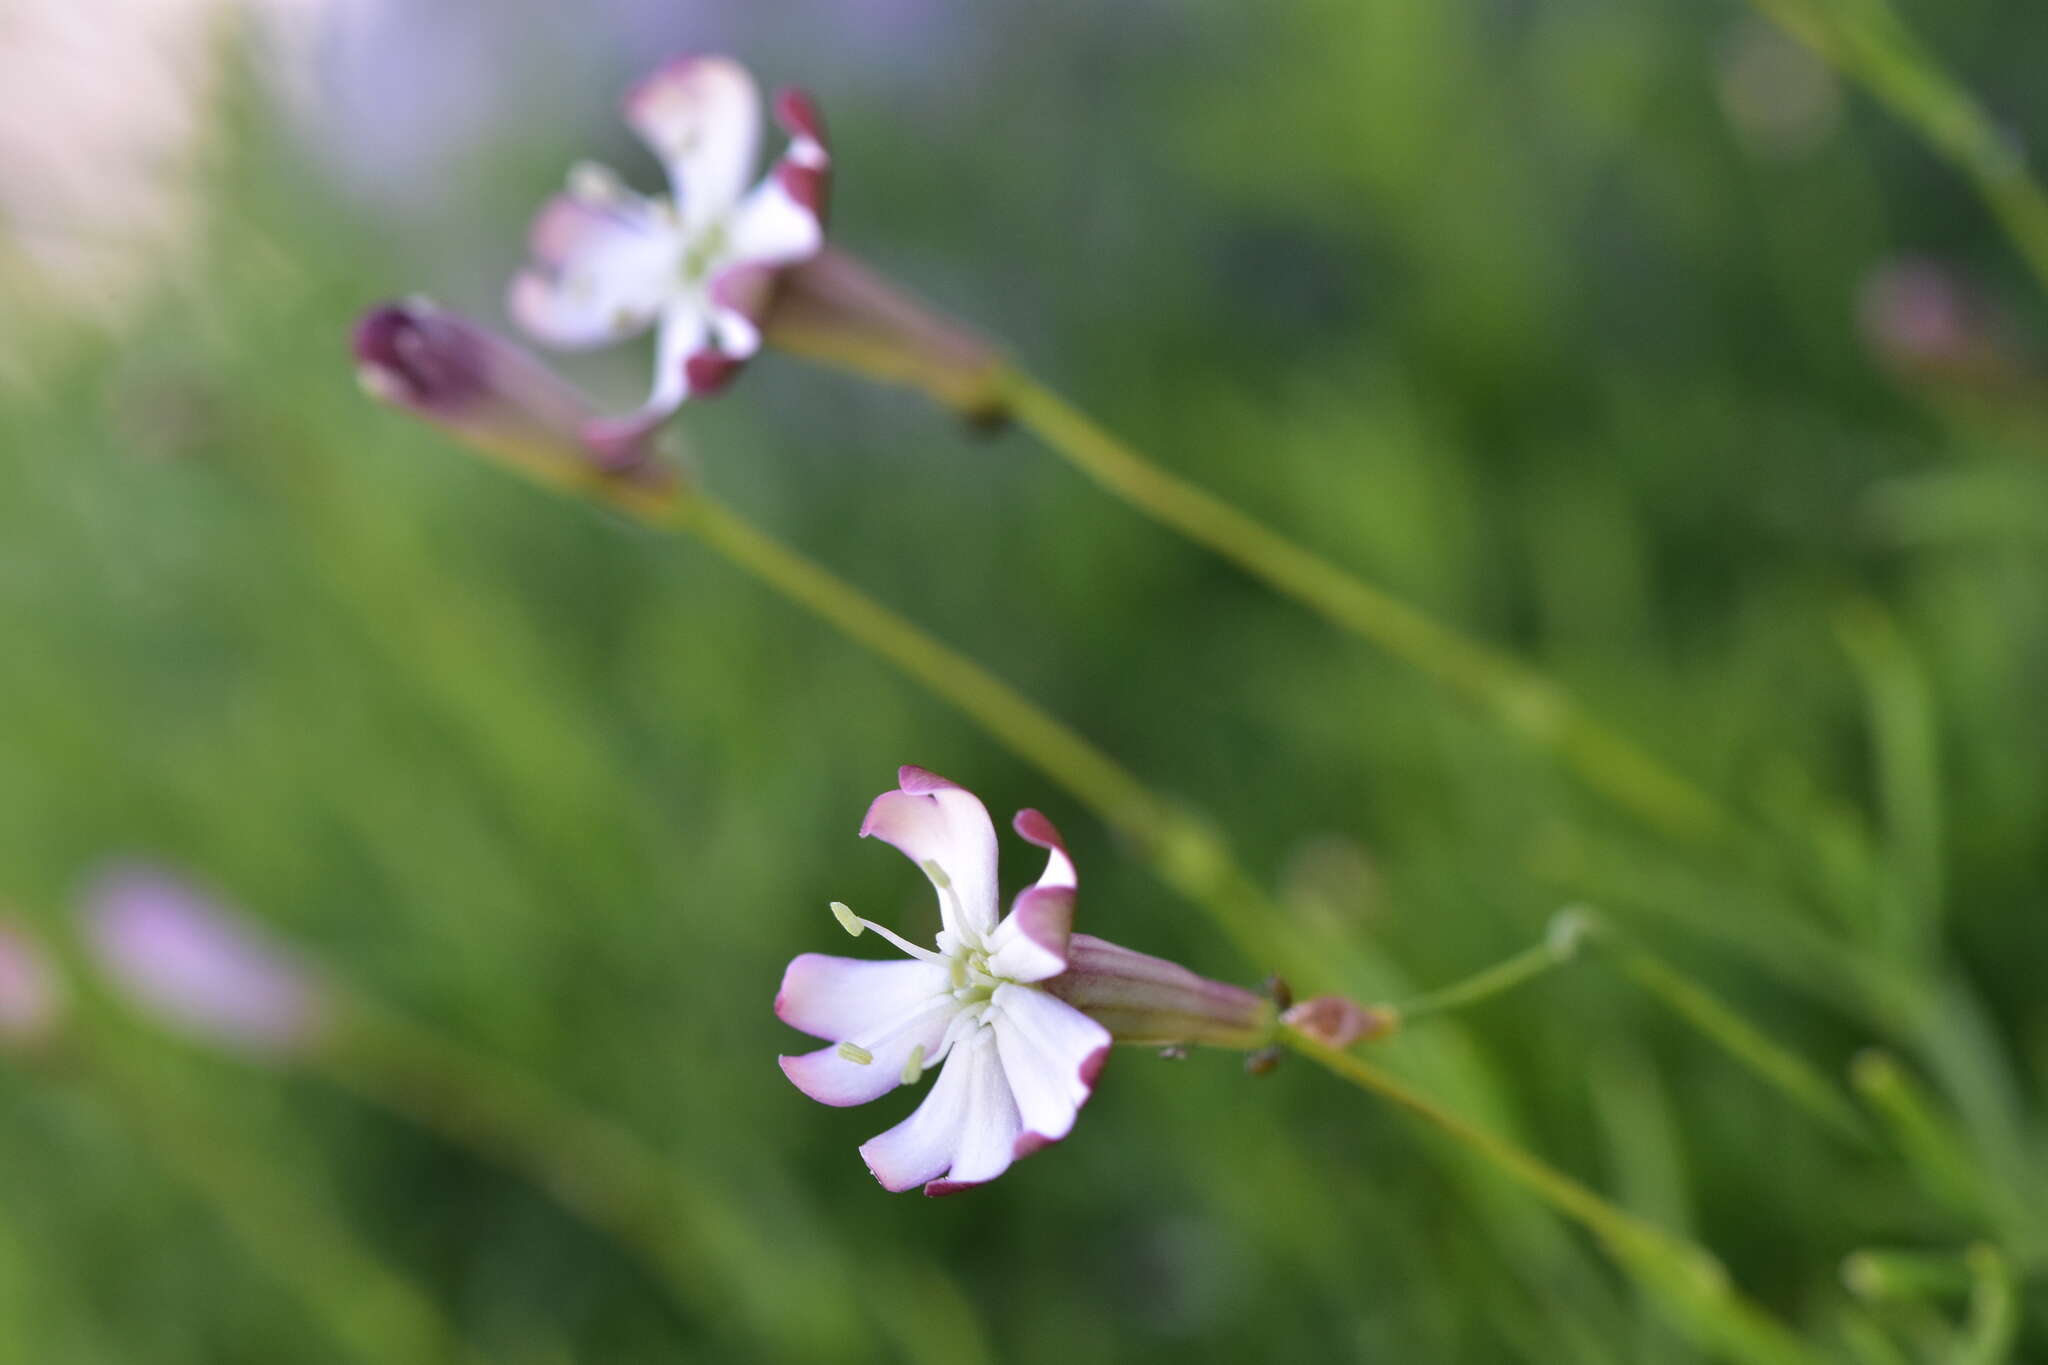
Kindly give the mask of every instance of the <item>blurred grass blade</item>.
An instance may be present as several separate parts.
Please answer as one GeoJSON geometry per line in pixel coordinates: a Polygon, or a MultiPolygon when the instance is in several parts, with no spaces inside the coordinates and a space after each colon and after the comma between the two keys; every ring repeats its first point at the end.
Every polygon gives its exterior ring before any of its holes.
{"type": "Polygon", "coordinates": [[[2009,1262],[1994,1248],[1982,1245],[1971,1248],[1964,1257],[1972,1280],[1968,1314],[1954,1365],[2002,1365],[2013,1358],[2020,1327],[2017,1287],[2009,1262]]]}
{"type": "Polygon", "coordinates": [[[396,1360],[428,1365],[457,1360],[483,1365],[487,1359],[464,1344],[438,1304],[364,1245],[337,1212],[251,1142],[238,1140],[197,1113],[138,1059],[127,1056],[123,1048],[79,1036],[68,1055],[89,1091],[110,1105],[132,1130],[135,1140],[171,1174],[201,1195],[256,1265],[285,1284],[354,1356],[380,1365],[396,1360]]]}
{"type": "Polygon", "coordinates": [[[1522,1148],[1457,1116],[1400,1078],[1354,1054],[1331,1048],[1283,1026],[1281,1037],[1284,1044],[1334,1074],[1421,1119],[1464,1148],[1480,1156],[1537,1197],[1590,1232],[1621,1268],[1663,1303],[1673,1322],[1698,1344],[1728,1361],[1751,1365],[1822,1365],[1824,1358],[1790,1330],[1735,1292],[1721,1263],[1710,1252],[1630,1214],[1522,1148]]]}
{"type": "Polygon", "coordinates": [[[1887,0],[1752,0],[1758,9],[1863,85],[1969,179],[2044,288],[2048,288],[2048,194],[2027,170],[2020,148],[1906,26],[1887,0]]]}
{"type": "Polygon", "coordinates": [[[1940,763],[1930,686],[1907,642],[1889,615],[1873,601],[1858,601],[1837,615],[1837,633],[1865,692],[1883,812],[1890,875],[1877,879],[1877,937],[1882,948],[1894,958],[1912,958],[1929,952],[1938,934],[1943,901],[1940,763]]]}
{"type": "Polygon", "coordinates": [[[1847,1098],[1817,1068],[1773,1040],[1727,1004],[1651,952],[1619,939],[1610,932],[1596,937],[1619,971],[1771,1088],[1838,1135],[1861,1145],[1870,1143],[1870,1131],[1847,1098]]]}
{"type": "Polygon", "coordinates": [[[697,1179],[685,1168],[653,1152],[622,1128],[569,1106],[532,1078],[480,1056],[358,995],[344,1002],[333,1037],[315,1054],[314,1063],[335,1082],[530,1180],[565,1207],[633,1252],[693,1319],[715,1335],[729,1334],[735,1312],[758,1338],[797,1358],[812,1358],[868,1331],[850,1276],[850,1263],[817,1228],[775,1229],[763,1210],[739,1206],[720,1182],[697,1179]],[[802,1284],[806,1311],[791,1314],[781,1289],[802,1284]]]}
{"type": "Polygon", "coordinates": [[[1881,1248],[1864,1248],[1844,1258],[1841,1275],[1845,1285],[1861,1299],[1872,1304],[1906,1300],[1936,1301],[1957,1299],[1971,1287],[1971,1274],[1961,1257],[1955,1255],[1881,1248]]]}
{"type": "Polygon", "coordinates": [[[1885,1126],[1901,1155],[1925,1191],[1954,1211],[1984,1226],[1995,1220],[1982,1173],[1964,1141],[1946,1115],[1938,1111],[1932,1098],[1891,1053],[1871,1048],[1855,1057],[1850,1072],[1853,1086],[1885,1126]]]}
{"type": "Polygon", "coordinates": [[[1915,1363],[1872,1317],[1852,1307],[1843,1307],[1837,1321],[1837,1329],[1846,1351],[1856,1365],[1915,1365],[1915,1363]]]}
{"type": "Polygon", "coordinates": [[[1560,688],[1527,665],[1482,645],[1297,544],[1231,505],[1148,460],[1014,367],[1000,374],[1001,386],[1015,418],[1087,476],[1156,520],[1221,556],[1340,627],[1372,643],[1472,702],[1525,741],[1555,754],[1588,785],[1655,829],[1687,843],[1744,848],[1746,833],[1740,823],[1711,796],[1623,737],[1600,724],[1560,688]]]}

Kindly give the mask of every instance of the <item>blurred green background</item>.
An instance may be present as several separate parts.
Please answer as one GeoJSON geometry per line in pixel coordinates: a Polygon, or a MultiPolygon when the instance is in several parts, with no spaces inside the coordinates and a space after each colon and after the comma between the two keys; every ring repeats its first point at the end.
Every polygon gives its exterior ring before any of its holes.
{"type": "MultiPolygon", "coordinates": [[[[1960,1297],[1861,1307],[1840,1282],[1842,1257],[1870,1245],[1952,1253],[1985,1239],[2042,1268],[2048,1073],[2048,430],[2034,369],[2043,298],[1968,189],[1885,114],[1734,2],[1283,0],[1268,5],[808,3],[728,6],[397,7],[289,96],[274,89],[275,46],[221,35],[187,245],[163,251],[120,311],[70,305],[23,244],[57,228],[9,218],[0,436],[0,896],[61,943],[82,876],[110,854],[158,857],[239,903],[349,985],[631,1130],[756,1231],[684,1225],[710,1298],[678,1307],[643,1267],[506,1170],[290,1065],[248,1065],[131,1025],[109,1034],[119,1066],[205,1131],[223,1186],[181,1180],[169,1132],[60,1068],[0,1067],[0,1359],[47,1363],[436,1359],[365,1305],[321,1316],[346,1284],[240,1238],[221,1198],[311,1199],[450,1320],[475,1357],[520,1365],[671,1360],[1677,1362],[1698,1359],[1572,1229],[1381,1105],[1296,1061],[1254,1080],[1231,1054],[1116,1055],[1072,1140],[951,1201],[884,1195],[853,1149],[909,1110],[909,1095],[842,1112],[808,1102],[774,1068],[800,1041],[768,1008],[789,956],[845,950],[826,901],[911,929],[930,919],[929,890],[893,852],[854,838],[865,803],[911,761],[1060,823],[1082,870],[1082,928],[1247,984],[1264,975],[1045,779],[890,670],[700,550],[516,483],[356,392],[345,335],[363,306],[417,289],[493,321],[531,210],[587,154],[657,182],[610,107],[618,89],[674,51],[717,46],[821,98],[837,142],[836,240],[978,326],[1136,446],[1435,613],[1540,663],[1607,719],[1769,829],[1782,866],[1748,871],[1660,844],[1477,713],[1103,496],[1022,432],[977,439],[920,400],[771,356],[678,424],[708,487],[1000,673],[1226,831],[1330,964],[1295,989],[1398,999],[1524,949],[1561,905],[1586,899],[1833,1077],[1866,1045],[1894,1050],[1951,1124],[1952,1161],[1834,1137],[1596,957],[1380,1049],[1425,1088],[1724,1257],[1740,1286],[1834,1351],[1876,1321],[1909,1360],[1956,1359],[1960,1297]],[[1890,360],[1857,301],[1901,252],[1936,258],[1984,302],[1967,365],[1890,360]],[[851,1279],[854,1309],[828,1312],[818,1265],[851,1279]]],[[[2021,137],[2047,135],[2048,10],[2016,0],[1950,0],[1907,16],[2021,137]]],[[[572,367],[621,405],[645,380],[637,351],[572,367]]],[[[2048,1359],[2038,1324],[2009,1358],[2048,1359]]]]}

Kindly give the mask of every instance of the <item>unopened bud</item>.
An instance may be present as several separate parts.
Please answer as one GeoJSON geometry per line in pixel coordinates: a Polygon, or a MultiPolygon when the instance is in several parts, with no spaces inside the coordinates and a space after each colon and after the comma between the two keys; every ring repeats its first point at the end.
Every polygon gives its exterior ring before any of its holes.
{"type": "Polygon", "coordinates": [[[1203,977],[1185,967],[1083,934],[1073,934],[1069,943],[1067,971],[1043,983],[1043,988],[1105,1025],[1118,1043],[1154,1045],[1198,1044],[1243,1049],[1261,1048],[1271,1041],[1276,1011],[1271,1001],[1252,991],[1203,977]]]}
{"type": "Polygon", "coordinates": [[[606,422],[580,391],[521,347],[459,315],[422,299],[373,308],[357,325],[352,340],[360,381],[370,396],[437,425],[463,443],[539,477],[553,480],[611,478],[647,487],[663,486],[666,477],[651,463],[654,426],[606,422]]]}

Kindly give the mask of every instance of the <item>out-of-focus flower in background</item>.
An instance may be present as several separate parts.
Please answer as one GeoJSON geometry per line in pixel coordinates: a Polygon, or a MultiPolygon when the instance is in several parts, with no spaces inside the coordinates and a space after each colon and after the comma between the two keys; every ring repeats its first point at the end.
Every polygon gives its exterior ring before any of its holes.
{"type": "Polygon", "coordinates": [[[529,235],[535,265],[514,277],[507,304],[513,317],[531,336],[558,349],[587,350],[655,332],[655,373],[650,396],[638,411],[602,425],[601,439],[632,441],[662,424],[687,397],[718,392],[761,344],[761,324],[783,269],[815,255],[823,244],[829,160],[817,111],[808,96],[787,90],[775,99],[777,118],[791,139],[779,163],[753,188],[761,134],[760,92],[747,69],[726,57],[702,56],[675,59],[633,88],[624,102],[626,120],[661,161],[671,184],[669,195],[648,197],[631,190],[611,170],[586,163],[572,171],[567,192],[546,203],[529,235]]]}
{"type": "Polygon", "coordinates": [[[62,1012],[62,996],[57,977],[43,949],[23,926],[0,918],[0,1046],[17,1047],[36,1044],[49,1034],[62,1012]]]}
{"type": "Polygon", "coordinates": [[[286,1054],[317,1041],[326,1016],[323,990],[310,969],[248,921],[168,872],[142,865],[121,865],[104,871],[87,889],[82,904],[87,939],[99,966],[130,1001],[160,1022],[197,1039],[259,1054],[286,1054]]]}
{"type": "Polygon", "coordinates": [[[2038,367],[2018,342],[2015,322],[1956,268],[1925,256],[1897,256],[1880,262],[1863,277],[1857,301],[1858,320],[1865,343],[1879,362],[1899,379],[1915,385],[1984,397],[2013,397],[2030,388],[2038,367]]]}
{"type": "Polygon", "coordinates": [[[1821,58],[1774,26],[1750,15],[1732,23],[1720,46],[1715,75],[1719,101],[1725,116],[1751,151],[1774,161],[1798,161],[1817,152],[1841,126],[1844,102],[1838,77],[1821,58]]]}
{"type": "Polygon", "coordinates": [[[274,90],[301,89],[325,28],[337,15],[370,7],[376,0],[12,0],[0,13],[0,293],[11,324],[0,336],[0,384],[19,383],[31,375],[23,316],[47,316],[118,329],[163,281],[177,277],[176,262],[197,240],[207,214],[199,176],[238,37],[255,39],[262,72],[274,90]]]}

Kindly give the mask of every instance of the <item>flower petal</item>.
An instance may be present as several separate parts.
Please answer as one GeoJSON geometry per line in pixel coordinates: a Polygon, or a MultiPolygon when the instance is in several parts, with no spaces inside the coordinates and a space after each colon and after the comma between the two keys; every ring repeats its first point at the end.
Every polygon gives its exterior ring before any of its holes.
{"type": "Polygon", "coordinates": [[[824,241],[825,200],[829,163],[821,143],[799,134],[767,176],[737,206],[728,229],[727,260],[784,266],[808,258],[818,252],[824,241]]]}
{"type": "Polygon", "coordinates": [[[996,1178],[1013,1163],[1025,1127],[1016,1100],[1009,1085],[995,1030],[985,1027],[954,1049],[956,1055],[948,1060],[948,1071],[957,1065],[966,1067],[965,1101],[953,1159],[945,1179],[928,1183],[924,1192],[929,1196],[943,1196],[996,1178]]]}
{"type": "Polygon", "coordinates": [[[1061,836],[1048,818],[1034,808],[1018,811],[1013,821],[1013,827],[1020,836],[1037,846],[1049,851],[1047,866],[1037,882],[1038,887],[1077,887],[1077,872],[1068,854],[1061,836]]]}
{"type": "Polygon", "coordinates": [[[1008,1087],[992,1030],[981,1028],[957,1045],[924,1103],[902,1123],[864,1144],[860,1152],[877,1179],[889,1190],[899,1192],[925,1183],[927,1194],[944,1194],[992,1179],[1011,1164],[1023,1123],[1008,1087]]]}
{"type": "Polygon", "coordinates": [[[655,322],[674,293],[685,245],[676,225],[638,197],[614,197],[601,201],[562,194],[550,200],[537,215],[529,238],[538,268],[521,271],[513,280],[507,299],[508,312],[523,329],[542,343],[562,349],[582,349],[604,345],[639,334],[655,322]]]}
{"type": "Polygon", "coordinates": [[[1072,887],[1038,885],[1025,890],[1017,898],[1010,913],[988,937],[989,969],[997,977],[1020,982],[1035,982],[1055,976],[1066,969],[1076,893],[1072,887]]]}
{"type": "Polygon", "coordinates": [[[991,1016],[1005,1075],[1023,1120],[1025,1149],[1015,1152],[1019,1157],[1068,1135],[1081,1106],[1086,1103],[1113,1040],[1107,1029],[1061,1000],[1027,986],[1004,984],[995,991],[991,1016]]]}
{"type": "Polygon", "coordinates": [[[835,1046],[778,1060],[786,1076],[809,1097],[835,1107],[867,1103],[899,1085],[912,1051],[920,1046],[935,1065],[947,1027],[959,1010],[949,991],[950,979],[946,967],[921,961],[874,961],[805,954],[791,962],[775,1004],[778,1017],[808,1033],[834,1040],[835,1046]],[[871,1060],[862,1064],[842,1056],[836,1043],[854,1043],[869,1052],[871,1060]]]}
{"type": "Polygon", "coordinates": [[[655,373],[650,395],[640,407],[628,413],[594,419],[585,429],[586,441],[600,450],[638,447],[671,418],[692,391],[691,362],[705,344],[708,320],[699,302],[688,296],[671,302],[663,311],[657,336],[655,373]]]}
{"type": "Polygon", "coordinates": [[[694,231],[733,210],[756,166],[761,132],[760,94],[752,77],[738,62],[720,56],[693,56],[672,60],[629,92],[624,103],[624,117],[663,162],[676,193],[684,223],[694,231]]]}
{"type": "Polygon", "coordinates": [[[997,924],[997,842],[993,824],[979,799],[956,784],[920,768],[908,765],[899,770],[900,790],[881,794],[871,805],[860,832],[892,844],[921,867],[934,863],[950,882],[951,894],[941,891],[942,916],[949,931],[979,941],[997,924]]]}
{"type": "Polygon", "coordinates": [[[786,971],[775,1002],[775,1013],[783,1022],[814,1036],[836,1042],[854,1040],[918,1011],[934,997],[949,994],[950,977],[945,965],[915,960],[871,960],[807,953],[794,959],[786,971]]]}

